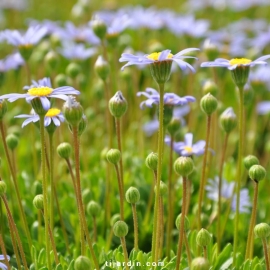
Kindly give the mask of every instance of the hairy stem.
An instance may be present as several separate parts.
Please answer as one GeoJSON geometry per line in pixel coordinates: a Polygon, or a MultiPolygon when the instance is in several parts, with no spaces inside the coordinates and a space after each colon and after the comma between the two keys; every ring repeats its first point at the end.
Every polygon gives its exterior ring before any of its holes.
{"type": "Polygon", "coordinates": [[[136,204],[132,204],[131,206],[132,206],[133,219],[134,225],[134,249],[138,251],[139,250],[138,243],[138,221],[137,217],[136,204]]]}

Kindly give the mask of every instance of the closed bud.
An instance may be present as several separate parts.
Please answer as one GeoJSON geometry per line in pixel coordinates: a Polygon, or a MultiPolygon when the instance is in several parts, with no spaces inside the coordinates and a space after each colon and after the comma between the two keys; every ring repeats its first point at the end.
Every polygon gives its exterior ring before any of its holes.
{"type": "Polygon", "coordinates": [[[249,175],[251,179],[257,182],[261,181],[261,180],[265,179],[266,175],[266,170],[260,165],[253,165],[249,170],[249,175]]]}
{"type": "MultiPolygon", "coordinates": [[[[181,224],[181,222],[182,214],[179,214],[176,219],[175,224],[178,230],[180,230],[181,224]]],[[[190,228],[190,224],[188,219],[185,215],[184,226],[184,231],[187,232],[190,228]]]]}
{"type": "MultiPolygon", "coordinates": [[[[166,184],[162,181],[160,181],[160,196],[164,196],[167,195],[168,191],[168,188],[166,184]]],[[[155,185],[154,191],[156,194],[156,187],[155,185]]]]}
{"type": "Polygon", "coordinates": [[[9,134],[6,138],[6,142],[8,147],[9,147],[9,149],[13,151],[18,145],[18,143],[19,141],[17,136],[13,134],[9,134]]]}
{"type": "Polygon", "coordinates": [[[56,76],[54,80],[54,83],[56,86],[57,87],[65,86],[68,85],[68,79],[66,75],[64,74],[60,74],[56,75],[56,76]]]}
{"type": "Polygon", "coordinates": [[[81,68],[79,64],[77,63],[73,63],[75,62],[71,63],[67,66],[66,70],[66,74],[73,79],[75,79],[80,72],[81,72],[81,68]]]}
{"type": "Polygon", "coordinates": [[[44,207],[44,199],[42,194],[38,194],[40,195],[36,195],[34,198],[33,203],[34,207],[40,210],[42,210],[44,207]]]}
{"type": "Polygon", "coordinates": [[[207,80],[203,85],[203,86],[202,90],[204,95],[207,95],[209,93],[214,96],[216,96],[218,91],[218,88],[216,84],[211,80],[207,80]]]}
{"type": "Polygon", "coordinates": [[[123,221],[119,220],[121,221],[118,221],[114,224],[113,231],[115,235],[116,236],[120,238],[125,237],[128,233],[128,228],[127,224],[123,221]]]}
{"type": "Polygon", "coordinates": [[[99,204],[98,203],[94,201],[90,201],[87,205],[87,213],[92,216],[94,217],[99,216],[100,212],[101,212],[101,208],[99,204]]]}
{"type": "Polygon", "coordinates": [[[71,96],[70,95],[64,104],[63,109],[63,113],[66,120],[72,127],[74,126],[78,126],[82,119],[83,115],[83,109],[79,102],[76,101],[75,97],[71,96]]]}
{"type": "Polygon", "coordinates": [[[150,169],[154,171],[157,171],[158,163],[158,154],[153,152],[151,153],[147,156],[147,157],[145,161],[146,166],[150,169]]]}
{"type": "Polygon", "coordinates": [[[101,40],[104,39],[107,32],[107,27],[105,23],[105,22],[98,18],[95,18],[92,22],[91,24],[92,28],[92,29],[97,37],[99,37],[101,40]]]}
{"type": "Polygon", "coordinates": [[[65,159],[68,159],[70,157],[72,148],[70,144],[66,142],[62,142],[64,143],[59,144],[57,148],[57,152],[59,156],[65,159]]]}
{"type": "Polygon", "coordinates": [[[220,119],[220,124],[223,130],[227,133],[229,133],[236,127],[237,123],[236,115],[231,107],[230,107],[227,109],[221,114],[220,119]]]}
{"type": "Polygon", "coordinates": [[[136,204],[140,199],[140,194],[138,189],[134,187],[130,187],[126,192],[125,196],[128,203],[132,204],[136,204]]]}
{"type": "Polygon", "coordinates": [[[191,158],[189,157],[184,157],[182,156],[177,159],[174,164],[174,169],[176,173],[180,175],[185,177],[192,173],[192,172],[194,168],[194,164],[191,158]]]}
{"type": "Polygon", "coordinates": [[[127,109],[127,102],[123,95],[121,91],[117,91],[115,95],[110,99],[109,104],[109,109],[111,113],[115,118],[119,118],[123,116],[126,113],[127,109]]]}
{"type": "Polygon", "coordinates": [[[203,257],[200,257],[193,259],[191,265],[191,270],[208,270],[210,269],[210,265],[208,261],[208,260],[203,257]]]}
{"type": "Polygon", "coordinates": [[[115,165],[120,161],[121,157],[121,152],[117,149],[110,149],[107,153],[106,158],[107,156],[107,160],[111,163],[115,165]]]}
{"type": "Polygon", "coordinates": [[[200,102],[201,110],[209,116],[216,111],[218,103],[216,98],[212,95],[209,93],[203,97],[200,102]]]}
{"type": "Polygon", "coordinates": [[[196,243],[200,246],[204,247],[209,245],[211,243],[212,239],[212,238],[209,232],[206,230],[202,228],[198,233],[196,239],[196,243]]]}
{"type": "Polygon", "coordinates": [[[4,100],[0,99],[0,121],[2,120],[7,111],[7,102],[4,100]]]}
{"type": "Polygon", "coordinates": [[[179,118],[177,118],[173,117],[170,122],[167,126],[167,129],[171,136],[174,136],[176,132],[178,132],[180,128],[181,124],[181,122],[179,118]]]}
{"type": "Polygon", "coordinates": [[[270,235],[270,226],[266,223],[261,223],[257,225],[254,228],[254,232],[256,237],[259,238],[265,239],[266,238],[270,235]]]}
{"type": "Polygon", "coordinates": [[[114,214],[111,218],[110,223],[111,227],[113,227],[115,223],[121,219],[120,214],[114,214]]]}
{"type": "Polygon", "coordinates": [[[104,82],[106,80],[109,74],[110,70],[110,68],[108,62],[104,60],[105,59],[101,56],[100,55],[97,59],[97,60],[94,67],[97,74],[104,82]]]}
{"type": "Polygon", "coordinates": [[[247,170],[248,170],[254,165],[259,165],[259,161],[257,157],[253,155],[248,155],[248,156],[244,158],[244,165],[247,170]]]}
{"type": "Polygon", "coordinates": [[[90,259],[85,256],[79,256],[75,261],[74,266],[75,270],[87,270],[85,269],[90,270],[91,268],[91,263],[90,259]]]}
{"type": "Polygon", "coordinates": [[[0,196],[4,196],[6,192],[7,188],[5,182],[4,181],[0,181],[0,196]]]}
{"type": "Polygon", "coordinates": [[[45,59],[45,63],[50,71],[51,71],[55,70],[59,62],[59,58],[57,53],[53,51],[49,51],[45,56],[44,61],[45,59]]]}

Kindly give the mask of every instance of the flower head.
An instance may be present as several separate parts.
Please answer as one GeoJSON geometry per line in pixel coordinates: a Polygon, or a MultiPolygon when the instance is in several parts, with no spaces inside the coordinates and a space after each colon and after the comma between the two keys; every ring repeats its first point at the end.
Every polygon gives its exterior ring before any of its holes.
{"type": "Polygon", "coordinates": [[[171,50],[165,50],[161,52],[156,52],[149,54],[141,56],[137,56],[132,54],[127,53],[123,53],[118,61],[123,62],[129,62],[120,69],[123,70],[126,66],[135,65],[140,65],[144,64],[146,65],[163,62],[164,61],[176,62],[181,69],[184,70],[188,67],[189,68],[194,72],[195,72],[194,68],[188,63],[182,60],[182,59],[193,58],[197,59],[196,58],[191,56],[184,55],[192,51],[198,50],[200,49],[194,48],[190,48],[181,51],[175,55],[171,54],[171,50]]]}
{"type": "MultiPolygon", "coordinates": [[[[9,269],[8,268],[4,263],[0,262],[0,268],[5,270],[9,269]]],[[[4,255],[0,255],[0,261],[4,261],[5,259],[4,255]]],[[[8,262],[10,260],[10,256],[7,255],[8,262]]]]}
{"type": "Polygon", "coordinates": [[[6,99],[10,102],[16,101],[16,100],[21,98],[25,98],[27,102],[31,102],[34,98],[39,98],[44,110],[48,111],[50,107],[50,102],[48,98],[58,98],[63,100],[67,100],[68,96],[66,95],[78,95],[81,93],[77,90],[76,90],[72,87],[68,86],[64,86],[53,89],[49,78],[44,78],[36,82],[37,81],[32,81],[33,84],[30,86],[26,86],[23,88],[27,90],[27,94],[17,94],[15,93],[11,94],[7,94],[0,97],[2,99],[6,99]]]}
{"type": "MultiPolygon", "coordinates": [[[[144,107],[150,107],[150,109],[153,105],[154,104],[159,104],[160,100],[160,94],[155,89],[151,88],[146,88],[145,92],[139,92],[138,91],[137,96],[142,96],[142,95],[148,98],[148,99],[142,102],[141,103],[140,105],[141,109],[144,109],[144,107]]],[[[194,102],[196,100],[194,97],[190,96],[179,97],[179,96],[173,93],[165,93],[164,96],[164,105],[178,106],[180,105],[181,106],[185,105],[190,102],[194,102]]]]}
{"type": "Polygon", "coordinates": [[[5,59],[1,60],[0,61],[0,73],[3,73],[8,71],[12,69],[16,69],[20,66],[24,65],[24,61],[19,53],[15,53],[11,55],[8,55],[5,59]]]}

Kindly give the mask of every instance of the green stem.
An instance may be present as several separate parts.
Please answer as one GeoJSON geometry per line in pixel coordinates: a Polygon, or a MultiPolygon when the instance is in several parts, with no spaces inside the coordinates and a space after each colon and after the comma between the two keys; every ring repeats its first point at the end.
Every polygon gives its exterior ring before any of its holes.
{"type": "Polygon", "coordinates": [[[252,259],[253,255],[251,251],[253,250],[251,246],[253,237],[254,229],[256,221],[257,204],[258,198],[258,182],[256,181],[254,181],[254,194],[253,199],[252,212],[249,229],[248,233],[248,237],[246,249],[245,259],[252,259]]]}
{"type": "Polygon", "coordinates": [[[0,234],[0,247],[2,252],[1,253],[3,254],[4,258],[4,262],[8,268],[8,270],[10,270],[10,266],[7,256],[7,254],[4,242],[2,236],[2,234],[0,234]]]}
{"type": "Polygon", "coordinates": [[[268,253],[267,242],[265,238],[262,239],[264,253],[266,266],[266,270],[270,270],[270,266],[268,253]]]}
{"type": "Polygon", "coordinates": [[[45,233],[46,252],[47,262],[47,266],[49,270],[51,270],[52,269],[50,255],[50,247],[49,230],[49,226],[48,207],[48,195],[46,173],[46,164],[45,141],[44,124],[44,120],[45,116],[40,115],[40,129],[41,147],[41,151],[42,181],[43,190],[44,206],[44,213],[45,233]]]}
{"type": "Polygon", "coordinates": [[[0,121],[0,130],[5,153],[8,163],[9,168],[12,178],[15,189],[16,196],[19,208],[19,212],[20,218],[21,219],[23,223],[23,227],[26,235],[29,248],[31,251],[32,241],[27,223],[26,217],[23,209],[21,197],[19,190],[16,174],[12,165],[11,159],[9,154],[7,144],[6,144],[4,128],[3,123],[4,122],[0,121]]]}
{"type": "Polygon", "coordinates": [[[203,248],[204,257],[207,261],[208,260],[207,253],[207,248],[205,245],[203,248]]]}
{"type": "Polygon", "coordinates": [[[134,225],[134,248],[137,252],[139,250],[138,243],[138,222],[136,208],[136,204],[132,204],[131,206],[132,206],[133,219],[134,225]]]}
{"type": "Polygon", "coordinates": [[[120,214],[121,220],[125,221],[124,220],[124,196],[123,187],[122,185],[120,173],[118,165],[116,163],[115,168],[117,176],[119,192],[120,202],[120,214]]]}
{"type": "Polygon", "coordinates": [[[121,154],[121,158],[119,162],[120,166],[120,174],[122,185],[123,186],[124,186],[123,171],[123,165],[122,158],[123,154],[122,151],[121,134],[121,123],[119,118],[115,118],[115,125],[117,137],[118,148],[121,154]]]}
{"type": "Polygon", "coordinates": [[[183,177],[183,190],[182,207],[182,211],[180,223],[179,234],[179,238],[177,250],[176,268],[176,270],[179,270],[182,252],[183,241],[184,235],[184,225],[186,213],[185,214],[186,208],[186,195],[187,185],[187,181],[186,177],[183,177]]]}
{"type": "Polygon", "coordinates": [[[164,235],[164,212],[163,199],[161,195],[160,198],[160,218],[159,231],[158,235],[160,235],[159,251],[157,255],[157,261],[160,258],[162,258],[163,249],[164,235]]]}
{"type": "Polygon", "coordinates": [[[236,210],[234,226],[234,236],[233,257],[233,263],[235,266],[236,260],[236,256],[238,249],[239,220],[240,196],[241,185],[242,167],[242,159],[243,147],[244,135],[243,131],[244,131],[243,127],[244,115],[244,87],[239,87],[239,118],[238,116],[239,122],[238,120],[239,126],[239,133],[238,154],[237,170],[236,179],[236,210]]]}
{"type": "Polygon", "coordinates": [[[120,239],[124,254],[125,262],[126,266],[126,270],[129,270],[128,261],[128,255],[126,246],[125,237],[121,237],[120,239]]]}
{"type": "Polygon", "coordinates": [[[228,141],[229,133],[226,133],[222,152],[221,157],[219,171],[219,177],[218,196],[218,204],[217,223],[217,247],[218,253],[220,252],[221,240],[221,199],[222,181],[223,168],[224,164],[225,156],[228,141]]]}
{"type": "Polygon", "coordinates": [[[97,242],[97,227],[96,220],[96,216],[93,216],[93,238],[94,242],[97,242]]]}
{"type": "Polygon", "coordinates": [[[154,214],[153,228],[152,243],[152,262],[156,262],[156,258],[155,257],[159,242],[157,240],[158,237],[157,232],[158,223],[159,217],[158,218],[159,208],[160,186],[162,167],[163,153],[162,155],[163,147],[163,143],[164,145],[163,139],[164,135],[163,134],[164,132],[163,127],[164,105],[164,84],[159,84],[159,92],[160,96],[159,109],[159,124],[158,145],[158,163],[157,172],[156,191],[155,195],[154,214]]]}
{"type": "Polygon", "coordinates": [[[53,148],[53,134],[49,134],[49,155],[50,173],[49,177],[50,181],[50,191],[51,189],[50,196],[50,227],[53,232],[54,228],[54,199],[55,201],[54,194],[54,161],[53,148]]]}
{"type": "Polygon", "coordinates": [[[190,269],[191,268],[191,264],[192,260],[191,253],[187,237],[186,233],[184,233],[184,241],[186,249],[187,257],[188,261],[188,265],[190,269]]]}
{"type": "Polygon", "coordinates": [[[209,140],[211,124],[211,115],[208,115],[207,118],[207,122],[206,141],[205,150],[202,168],[202,173],[201,177],[199,194],[198,211],[198,228],[200,231],[201,227],[201,216],[202,206],[204,195],[205,184],[206,178],[206,169],[208,152],[209,144],[209,140]]]}

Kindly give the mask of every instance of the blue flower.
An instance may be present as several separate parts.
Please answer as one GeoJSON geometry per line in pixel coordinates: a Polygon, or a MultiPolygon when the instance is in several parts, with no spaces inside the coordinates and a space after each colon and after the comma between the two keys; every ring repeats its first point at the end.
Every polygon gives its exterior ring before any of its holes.
{"type": "MultiPolygon", "coordinates": [[[[177,95],[173,93],[165,93],[164,96],[164,105],[179,106],[186,105],[187,103],[196,101],[196,99],[194,97],[190,96],[180,97],[177,95]]],[[[144,92],[139,92],[138,91],[137,96],[142,96],[142,95],[148,98],[146,101],[141,102],[140,107],[142,110],[145,106],[150,108],[154,105],[152,104],[159,104],[160,100],[160,96],[159,92],[152,88],[146,88],[146,91],[144,92]]]]}
{"type": "MultiPolygon", "coordinates": [[[[50,125],[52,123],[56,126],[60,126],[61,122],[64,122],[64,117],[60,110],[56,108],[52,108],[48,110],[45,116],[44,122],[44,126],[46,127],[50,125]]],[[[29,115],[28,114],[24,114],[16,116],[14,117],[17,118],[28,118],[23,122],[22,127],[24,127],[30,123],[32,122],[35,123],[39,121],[40,119],[39,115],[38,115],[32,110],[33,113],[29,115]]]]}
{"type": "Polygon", "coordinates": [[[15,53],[11,55],[9,55],[4,59],[0,60],[0,73],[3,73],[8,71],[12,69],[16,69],[20,66],[24,65],[24,61],[20,54],[19,53],[15,53]]]}
{"type": "MultiPolygon", "coordinates": [[[[182,156],[193,156],[191,155],[199,156],[205,153],[205,146],[206,142],[203,140],[201,140],[193,144],[193,134],[191,133],[187,133],[184,138],[184,142],[176,142],[173,144],[173,148],[175,152],[182,156]]],[[[168,136],[166,136],[165,139],[165,143],[168,145],[170,145],[171,138],[168,136]]]]}
{"type": "MultiPolygon", "coordinates": [[[[225,179],[222,179],[222,184],[221,197],[227,200],[228,200],[233,196],[232,202],[231,204],[231,208],[235,213],[236,209],[236,195],[233,195],[235,182],[232,182],[228,183],[225,179]]],[[[218,201],[218,191],[219,177],[217,176],[213,179],[215,180],[209,179],[208,178],[208,183],[205,188],[207,192],[207,196],[210,200],[217,201],[218,201]]],[[[249,207],[251,206],[249,194],[248,193],[248,189],[244,188],[240,190],[240,205],[239,209],[240,213],[249,213],[249,207]]]]}
{"type": "Polygon", "coordinates": [[[120,69],[123,70],[126,66],[135,65],[139,65],[146,64],[144,65],[165,61],[172,61],[176,62],[181,69],[184,70],[188,67],[189,68],[195,73],[195,69],[188,63],[181,59],[194,58],[196,59],[196,57],[188,56],[184,55],[192,51],[198,50],[200,49],[194,48],[189,48],[184,50],[183,50],[178,53],[175,55],[171,54],[171,50],[164,50],[161,52],[157,52],[141,56],[139,56],[127,53],[122,53],[121,58],[120,57],[119,62],[129,62],[120,69]]]}
{"type": "Polygon", "coordinates": [[[263,102],[259,102],[257,105],[256,109],[258,114],[260,115],[264,115],[269,113],[270,111],[270,101],[261,101],[263,102]]]}
{"type": "Polygon", "coordinates": [[[81,93],[77,90],[76,90],[72,87],[68,86],[64,86],[53,89],[49,78],[44,78],[36,82],[37,81],[32,81],[33,84],[30,86],[25,86],[24,89],[28,90],[26,94],[19,94],[15,93],[11,94],[7,94],[2,96],[0,96],[1,99],[6,99],[10,102],[13,102],[21,98],[25,98],[27,102],[32,102],[30,101],[36,98],[39,98],[41,102],[43,107],[45,111],[49,110],[50,106],[50,102],[48,98],[58,98],[63,100],[67,100],[68,96],[66,95],[78,95],[81,93]]]}
{"type": "MultiPolygon", "coordinates": [[[[4,263],[0,262],[0,269],[2,269],[7,270],[8,268],[4,263]]],[[[4,255],[0,255],[0,261],[4,261],[5,258],[4,255]]],[[[10,260],[10,256],[7,255],[8,262],[10,260]]]]}
{"type": "Polygon", "coordinates": [[[203,62],[201,65],[201,67],[225,67],[229,69],[229,70],[233,70],[240,66],[248,67],[252,67],[258,64],[266,64],[268,63],[263,60],[266,60],[270,58],[270,55],[265,55],[253,61],[249,59],[243,58],[236,58],[229,60],[221,58],[219,58],[213,61],[209,62],[203,62]]]}

